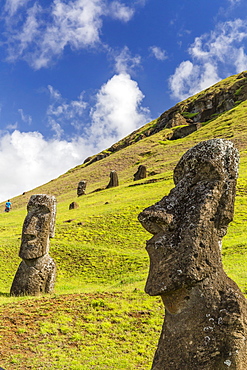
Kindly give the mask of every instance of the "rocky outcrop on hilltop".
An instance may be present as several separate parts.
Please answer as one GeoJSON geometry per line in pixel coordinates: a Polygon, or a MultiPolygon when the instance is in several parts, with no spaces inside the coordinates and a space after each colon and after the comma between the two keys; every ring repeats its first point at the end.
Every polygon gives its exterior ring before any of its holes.
{"type": "Polygon", "coordinates": [[[237,75],[232,76],[193,96],[177,104],[163,113],[158,119],[146,125],[135,131],[106,150],[94,156],[88,158],[83,162],[87,165],[107,157],[113,153],[118,151],[138,141],[155,134],[164,129],[171,128],[169,129],[177,128],[167,135],[167,140],[176,140],[189,135],[200,128],[203,124],[216,118],[221,114],[233,108],[240,103],[247,100],[247,70],[237,75]]]}
{"type": "Polygon", "coordinates": [[[221,81],[217,89],[217,83],[212,90],[212,88],[207,89],[191,98],[190,98],[183,102],[179,103],[175,106],[162,114],[159,118],[156,127],[150,132],[153,134],[164,128],[169,128],[186,124],[189,125],[200,122],[201,123],[214,119],[220,114],[229,110],[241,102],[247,99],[247,72],[243,72],[236,76],[236,81],[231,85],[224,86],[221,81]]]}

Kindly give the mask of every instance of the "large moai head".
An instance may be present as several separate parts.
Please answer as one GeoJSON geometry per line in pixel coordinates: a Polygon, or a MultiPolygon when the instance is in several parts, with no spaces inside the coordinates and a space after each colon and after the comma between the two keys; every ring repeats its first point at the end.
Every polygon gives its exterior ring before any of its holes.
{"type": "Polygon", "coordinates": [[[77,190],[77,194],[78,196],[85,195],[85,193],[87,182],[85,181],[80,181],[78,184],[77,190]]]}
{"type": "Polygon", "coordinates": [[[220,250],[222,237],[226,234],[228,224],[233,217],[235,192],[238,170],[239,154],[232,142],[221,139],[214,139],[200,143],[185,153],[178,163],[174,171],[174,180],[175,186],[168,195],[155,204],[145,209],[139,216],[139,220],[145,229],[154,235],[147,243],[147,249],[150,259],[150,268],[145,290],[149,295],[160,295],[171,292],[184,287],[191,287],[211,274],[222,271],[221,255],[220,250]]]}
{"type": "Polygon", "coordinates": [[[22,233],[21,245],[20,247],[19,256],[23,259],[28,260],[37,258],[43,256],[49,252],[49,239],[54,237],[55,231],[56,202],[55,196],[50,196],[43,194],[39,194],[37,195],[32,195],[27,205],[27,209],[28,213],[24,221],[22,233]]]}

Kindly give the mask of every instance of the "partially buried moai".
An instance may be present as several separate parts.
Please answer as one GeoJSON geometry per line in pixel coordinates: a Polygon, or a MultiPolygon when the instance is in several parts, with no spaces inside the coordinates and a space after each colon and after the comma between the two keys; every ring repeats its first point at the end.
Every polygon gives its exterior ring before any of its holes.
{"type": "Polygon", "coordinates": [[[118,186],[119,184],[117,172],[114,170],[110,172],[110,180],[106,188],[106,189],[118,186]]]}
{"type": "Polygon", "coordinates": [[[137,172],[134,175],[134,181],[135,181],[146,178],[146,166],[142,165],[141,164],[138,168],[137,172]]]}
{"type": "Polygon", "coordinates": [[[87,194],[85,193],[87,182],[85,181],[80,181],[78,184],[77,191],[77,195],[78,197],[87,194]]]}
{"type": "Polygon", "coordinates": [[[56,200],[54,196],[50,196],[43,194],[39,194],[37,195],[32,195],[27,205],[27,209],[28,213],[24,221],[19,255],[22,260],[16,273],[11,287],[10,294],[15,296],[28,295],[38,295],[41,293],[50,293],[53,291],[56,277],[56,266],[54,261],[49,254],[49,250],[50,238],[54,237],[55,232],[56,200]]]}
{"type": "Polygon", "coordinates": [[[235,191],[238,172],[239,155],[232,142],[220,139],[213,139],[200,143],[185,153],[174,170],[174,180],[175,186],[168,195],[155,204],[145,209],[139,216],[139,221],[153,236],[147,243],[147,249],[150,259],[150,268],[145,290],[150,295],[160,295],[165,306],[165,316],[161,334],[151,370],[221,370],[226,369],[243,370],[247,369],[247,301],[236,284],[224,272],[221,259],[221,239],[226,234],[228,224],[233,218],[235,191]]]}

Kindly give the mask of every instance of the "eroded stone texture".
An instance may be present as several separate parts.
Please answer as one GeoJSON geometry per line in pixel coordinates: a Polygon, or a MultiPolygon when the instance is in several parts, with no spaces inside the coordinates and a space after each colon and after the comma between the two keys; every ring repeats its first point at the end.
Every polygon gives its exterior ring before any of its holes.
{"type": "Polygon", "coordinates": [[[116,171],[111,171],[110,174],[110,180],[106,188],[107,189],[113,187],[115,187],[119,185],[118,176],[116,171]]]}
{"type": "Polygon", "coordinates": [[[190,124],[185,126],[179,127],[174,129],[172,133],[168,134],[167,138],[170,140],[176,140],[187,136],[196,131],[200,128],[201,128],[201,124],[199,123],[192,123],[190,124]]]}
{"type": "Polygon", "coordinates": [[[142,165],[141,164],[138,168],[137,172],[134,175],[134,181],[135,181],[146,178],[146,166],[142,165]]]}
{"type": "Polygon", "coordinates": [[[56,203],[55,197],[42,194],[31,196],[27,206],[28,213],[24,221],[19,255],[23,260],[18,268],[11,287],[10,294],[15,296],[26,295],[37,295],[41,293],[49,293],[53,290],[55,282],[56,270],[55,262],[49,255],[49,239],[54,237],[55,231],[56,203]]]}
{"type": "Polygon", "coordinates": [[[149,295],[160,295],[165,306],[165,319],[151,370],[219,370],[227,369],[242,370],[246,369],[247,359],[247,302],[236,284],[224,272],[221,259],[221,239],[226,234],[228,224],[233,218],[235,191],[239,158],[238,153],[231,142],[220,139],[213,139],[199,144],[185,153],[174,170],[174,180],[175,186],[168,195],[139,214],[139,219],[142,224],[153,236],[147,243],[147,249],[150,259],[150,268],[145,290],[149,295]]]}
{"type": "Polygon", "coordinates": [[[80,181],[78,184],[77,191],[77,195],[80,196],[85,195],[85,193],[87,182],[85,181],[80,181]]]}

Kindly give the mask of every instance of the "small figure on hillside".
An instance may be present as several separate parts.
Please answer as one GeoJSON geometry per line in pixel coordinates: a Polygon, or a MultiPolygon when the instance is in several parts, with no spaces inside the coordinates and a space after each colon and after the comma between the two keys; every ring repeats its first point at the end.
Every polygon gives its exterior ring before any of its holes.
{"type": "Polygon", "coordinates": [[[54,196],[49,196],[45,194],[40,194],[38,195],[32,195],[28,203],[27,208],[28,213],[24,221],[19,256],[22,260],[16,273],[11,287],[10,294],[14,296],[31,295],[38,295],[41,293],[51,293],[54,288],[56,273],[56,266],[54,261],[49,254],[49,250],[50,238],[54,237],[55,231],[56,200],[54,196]]]}
{"type": "Polygon", "coordinates": [[[69,209],[70,210],[79,208],[79,204],[75,202],[72,202],[71,204],[70,202],[69,209]]]}
{"type": "Polygon", "coordinates": [[[8,200],[5,205],[5,212],[9,212],[10,211],[12,207],[12,202],[11,204],[10,200],[8,200]]]}
{"type": "Polygon", "coordinates": [[[109,188],[118,186],[119,184],[117,172],[114,170],[115,171],[111,171],[110,174],[110,180],[106,188],[107,189],[109,188]]]}
{"type": "Polygon", "coordinates": [[[80,181],[78,184],[77,191],[77,195],[78,197],[84,195],[85,195],[85,193],[87,182],[85,181],[80,181]]]}
{"type": "Polygon", "coordinates": [[[142,165],[141,164],[138,168],[137,172],[134,175],[134,181],[135,181],[146,178],[146,166],[142,165]]]}
{"type": "Polygon", "coordinates": [[[245,370],[247,365],[247,301],[235,282],[226,275],[223,268],[221,254],[222,239],[226,233],[229,222],[233,220],[234,204],[238,171],[239,154],[232,142],[220,139],[215,139],[199,143],[183,155],[174,170],[174,187],[167,196],[140,213],[139,220],[145,229],[153,234],[146,247],[150,260],[150,268],[145,290],[151,296],[160,295],[165,307],[164,323],[151,370],[222,370],[228,368],[234,370],[245,370]]]}

